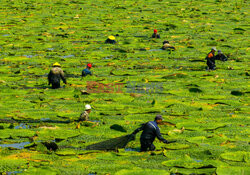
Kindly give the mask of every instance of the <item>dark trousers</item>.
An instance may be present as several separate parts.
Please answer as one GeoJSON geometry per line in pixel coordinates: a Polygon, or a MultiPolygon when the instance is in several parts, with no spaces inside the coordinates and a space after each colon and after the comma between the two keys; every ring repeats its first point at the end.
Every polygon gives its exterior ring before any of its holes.
{"type": "Polygon", "coordinates": [[[52,89],[55,89],[60,88],[60,82],[54,82],[56,83],[52,83],[52,89]]]}
{"type": "Polygon", "coordinates": [[[207,61],[207,63],[208,69],[213,70],[215,69],[215,63],[214,63],[211,61],[207,61]]]}
{"type": "Polygon", "coordinates": [[[148,151],[149,148],[149,151],[154,151],[155,150],[155,146],[153,145],[153,141],[152,140],[144,139],[140,139],[141,147],[141,152],[148,151]]]}

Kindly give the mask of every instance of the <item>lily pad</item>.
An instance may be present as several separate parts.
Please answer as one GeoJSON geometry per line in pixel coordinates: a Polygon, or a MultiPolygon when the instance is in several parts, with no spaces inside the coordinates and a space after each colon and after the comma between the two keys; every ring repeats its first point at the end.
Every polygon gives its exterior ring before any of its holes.
{"type": "Polygon", "coordinates": [[[244,161],[248,162],[249,161],[250,153],[248,152],[240,151],[236,151],[238,152],[227,152],[220,155],[220,157],[226,160],[241,162],[245,162],[244,161]]]}
{"type": "Polygon", "coordinates": [[[235,174],[239,175],[240,174],[245,175],[250,174],[250,170],[249,167],[245,167],[233,166],[219,166],[221,167],[217,167],[216,172],[217,175],[237,175],[235,174]]]}
{"type": "Polygon", "coordinates": [[[175,168],[171,168],[170,171],[173,174],[178,174],[189,175],[193,174],[200,175],[209,175],[213,174],[216,170],[216,168],[209,168],[195,169],[181,168],[173,167],[175,168]]]}
{"type": "Polygon", "coordinates": [[[110,126],[110,130],[111,129],[122,132],[127,132],[125,128],[122,126],[117,124],[113,124],[115,125],[110,126]]]}
{"type": "Polygon", "coordinates": [[[55,155],[56,154],[60,156],[70,156],[78,154],[74,151],[72,150],[58,150],[60,151],[56,151],[55,155]]]}
{"type": "Polygon", "coordinates": [[[165,170],[153,169],[145,169],[135,168],[133,169],[124,169],[119,171],[114,174],[117,175],[142,175],[140,174],[147,175],[153,175],[157,174],[166,175],[170,175],[170,173],[169,172],[165,170]]]}
{"type": "Polygon", "coordinates": [[[190,147],[190,146],[186,144],[176,143],[172,143],[170,144],[164,145],[164,148],[171,150],[175,150],[186,149],[190,147]]]}
{"type": "Polygon", "coordinates": [[[4,173],[5,172],[15,171],[16,170],[21,168],[19,167],[27,168],[27,165],[28,161],[24,159],[11,159],[0,157],[0,172],[4,173]]]}

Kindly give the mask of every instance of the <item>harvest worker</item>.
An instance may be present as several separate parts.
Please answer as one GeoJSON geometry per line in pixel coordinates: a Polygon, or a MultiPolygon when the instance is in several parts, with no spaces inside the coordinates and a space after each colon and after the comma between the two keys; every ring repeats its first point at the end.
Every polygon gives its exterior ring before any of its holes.
{"type": "Polygon", "coordinates": [[[80,121],[88,121],[90,112],[91,112],[91,106],[88,104],[86,104],[85,107],[85,111],[81,113],[79,120],[80,121]]]}
{"type": "Polygon", "coordinates": [[[141,151],[147,151],[148,149],[151,151],[155,150],[155,145],[154,147],[153,143],[156,137],[161,141],[164,143],[168,143],[168,141],[161,136],[160,130],[158,126],[162,121],[163,120],[161,115],[157,115],[154,121],[150,121],[144,124],[142,124],[142,126],[134,131],[132,134],[133,137],[135,137],[135,136],[139,131],[143,130],[143,131],[140,138],[141,147],[141,151]]]}
{"type": "Polygon", "coordinates": [[[115,44],[116,43],[115,38],[115,37],[111,35],[112,36],[109,36],[107,40],[104,42],[107,44],[115,44]]]}
{"type": "Polygon", "coordinates": [[[152,38],[160,38],[160,36],[157,32],[157,29],[154,29],[154,33],[152,34],[152,38]]]}
{"type": "Polygon", "coordinates": [[[175,50],[175,47],[172,46],[168,43],[170,42],[165,40],[163,43],[162,49],[165,50],[175,50]]]}
{"type": "Polygon", "coordinates": [[[214,70],[216,66],[215,65],[215,55],[216,49],[214,46],[211,50],[211,52],[209,52],[206,58],[207,62],[208,70],[214,70]]]}
{"type": "Polygon", "coordinates": [[[53,64],[53,68],[50,71],[48,75],[48,76],[49,85],[52,84],[52,89],[55,89],[60,88],[60,79],[62,79],[65,84],[67,84],[66,79],[65,79],[63,70],[60,67],[62,66],[57,62],[53,64]]]}
{"type": "Polygon", "coordinates": [[[87,67],[82,71],[82,77],[84,77],[88,75],[92,75],[91,71],[90,70],[92,66],[93,65],[89,63],[88,65],[87,63],[87,67]]]}
{"type": "Polygon", "coordinates": [[[218,50],[218,54],[215,56],[215,60],[227,61],[227,57],[223,54],[221,50],[218,50]]]}

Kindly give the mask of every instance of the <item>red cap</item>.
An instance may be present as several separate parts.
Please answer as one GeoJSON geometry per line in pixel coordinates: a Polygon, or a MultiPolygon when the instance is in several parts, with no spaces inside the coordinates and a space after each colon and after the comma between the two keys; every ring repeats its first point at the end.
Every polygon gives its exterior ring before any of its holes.
{"type": "Polygon", "coordinates": [[[91,68],[92,66],[93,65],[89,63],[88,65],[87,63],[87,67],[91,68]]]}
{"type": "Polygon", "coordinates": [[[154,33],[157,33],[157,29],[154,29],[154,33]]]}

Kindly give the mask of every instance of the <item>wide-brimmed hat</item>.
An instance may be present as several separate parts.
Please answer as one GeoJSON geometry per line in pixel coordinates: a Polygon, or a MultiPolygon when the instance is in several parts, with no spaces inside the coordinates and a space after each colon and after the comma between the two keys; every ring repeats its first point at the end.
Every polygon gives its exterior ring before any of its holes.
{"type": "Polygon", "coordinates": [[[113,40],[115,40],[115,37],[111,35],[111,36],[108,37],[108,39],[113,40]]]}
{"type": "Polygon", "coordinates": [[[53,67],[61,67],[61,65],[57,62],[53,64],[53,67]]]}

